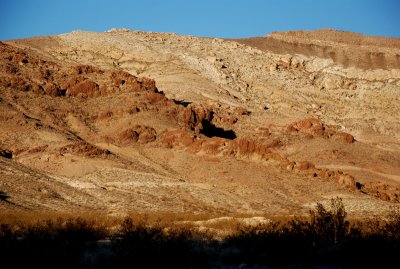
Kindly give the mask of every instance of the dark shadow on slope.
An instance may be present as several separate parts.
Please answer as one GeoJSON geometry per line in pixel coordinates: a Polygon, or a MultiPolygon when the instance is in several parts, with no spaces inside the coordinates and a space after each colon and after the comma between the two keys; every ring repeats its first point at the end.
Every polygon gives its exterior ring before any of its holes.
{"type": "Polygon", "coordinates": [[[219,137],[232,140],[236,138],[237,137],[234,131],[232,130],[226,130],[222,128],[215,126],[211,121],[213,117],[214,113],[212,111],[211,119],[210,121],[203,119],[202,123],[203,127],[201,133],[211,138],[212,137],[219,137]]]}
{"type": "Polygon", "coordinates": [[[177,100],[173,99],[173,102],[177,105],[181,105],[185,107],[186,107],[192,103],[192,102],[181,100],[177,100]]]}
{"type": "Polygon", "coordinates": [[[9,201],[7,200],[11,197],[9,196],[4,192],[0,191],[0,201],[6,202],[8,203],[12,203],[9,201]]]}
{"type": "Polygon", "coordinates": [[[1,150],[0,148],[0,157],[3,157],[8,159],[12,159],[13,156],[12,151],[8,150],[1,150]]]}

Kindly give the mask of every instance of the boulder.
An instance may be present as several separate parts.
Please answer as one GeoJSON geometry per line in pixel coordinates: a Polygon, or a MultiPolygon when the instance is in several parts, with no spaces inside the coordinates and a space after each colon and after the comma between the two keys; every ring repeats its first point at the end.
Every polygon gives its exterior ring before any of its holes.
{"type": "Polygon", "coordinates": [[[314,169],[315,167],[316,166],[312,163],[307,161],[303,161],[301,162],[296,162],[294,166],[295,169],[300,170],[305,170],[314,169]]]}
{"type": "Polygon", "coordinates": [[[354,137],[350,134],[343,132],[337,132],[339,133],[334,133],[333,135],[333,139],[345,142],[350,144],[355,142],[355,141],[354,137]]]}
{"type": "Polygon", "coordinates": [[[346,174],[343,174],[338,176],[338,183],[353,188],[357,187],[356,186],[356,182],[354,177],[350,175],[346,174]]]}
{"type": "Polygon", "coordinates": [[[163,134],[161,138],[160,137],[160,142],[163,147],[169,148],[173,148],[179,146],[189,147],[193,144],[195,140],[195,136],[189,132],[185,130],[176,130],[172,131],[169,131],[163,134]]]}
{"type": "Polygon", "coordinates": [[[305,120],[298,121],[291,124],[288,128],[289,131],[295,131],[299,132],[306,133],[318,136],[324,136],[325,132],[325,127],[321,120],[317,119],[303,119],[305,120]]]}
{"type": "Polygon", "coordinates": [[[129,128],[119,134],[118,139],[119,143],[123,144],[136,143],[144,144],[149,143],[155,141],[157,137],[156,130],[150,127],[146,126],[138,125],[136,125],[131,128],[129,128]]]}

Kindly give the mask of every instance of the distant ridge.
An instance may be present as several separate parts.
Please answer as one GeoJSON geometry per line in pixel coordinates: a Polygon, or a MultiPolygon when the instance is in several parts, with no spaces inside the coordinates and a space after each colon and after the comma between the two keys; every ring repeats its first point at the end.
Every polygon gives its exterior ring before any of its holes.
{"type": "Polygon", "coordinates": [[[312,31],[301,31],[273,32],[263,37],[259,37],[238,39],[233,39],[236,41],[246,45],[252,46],[265,51],[269,51],[280,54],[300,54],[308,56],[314,56],[322,58],[331,59],[336,63],[348,67],[355,67],[363,69],[400,69],[400,38],[395,38],[374,36],[370,36],[346,31],[342,31],[331,29],[323,29],[312,31]]]}

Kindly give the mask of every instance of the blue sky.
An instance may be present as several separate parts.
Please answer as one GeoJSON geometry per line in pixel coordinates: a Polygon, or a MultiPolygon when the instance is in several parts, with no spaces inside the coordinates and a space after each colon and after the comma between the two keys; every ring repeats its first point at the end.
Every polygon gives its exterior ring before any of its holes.
{"type": "Polygon", "coordinates": [[[104,31],[111,28],[128,28],[134,30],[165,32],[173,32],[190,35],[216,37],[238,37],[261,36],[274,31],[301,30],[309,30],[325,28],[332,28],[374,35],[400,37],[400,0],[228,0],[133,0],[129,1],[117,0],[108,1],[98,0],[0,0],[0,40],[12,39],[42,35],[50,35],[68,32],[77,29],[95,31],[104,31]]]}

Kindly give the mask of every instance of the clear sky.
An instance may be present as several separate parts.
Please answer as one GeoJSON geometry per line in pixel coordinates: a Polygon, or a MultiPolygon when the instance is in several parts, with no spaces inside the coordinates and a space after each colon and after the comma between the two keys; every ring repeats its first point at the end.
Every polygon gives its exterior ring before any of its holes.
{"type": "Polygon", "coordinates": [[[105,31],[111,28],[128,28],[134,30],[165,32],[171,32],[190,35],[216,37],[238,37],[261,36],[274,31],[301,30],[309,30],[325,28],[332,28],[374,35],[400,37],[400,0],[194,0],[133,0],[129,1],[117,0],[106,1],[102,0],[0,0],[0,40],[12,39],[42,35],[50,35],[69,32],[75,30],[105,31]]]}

